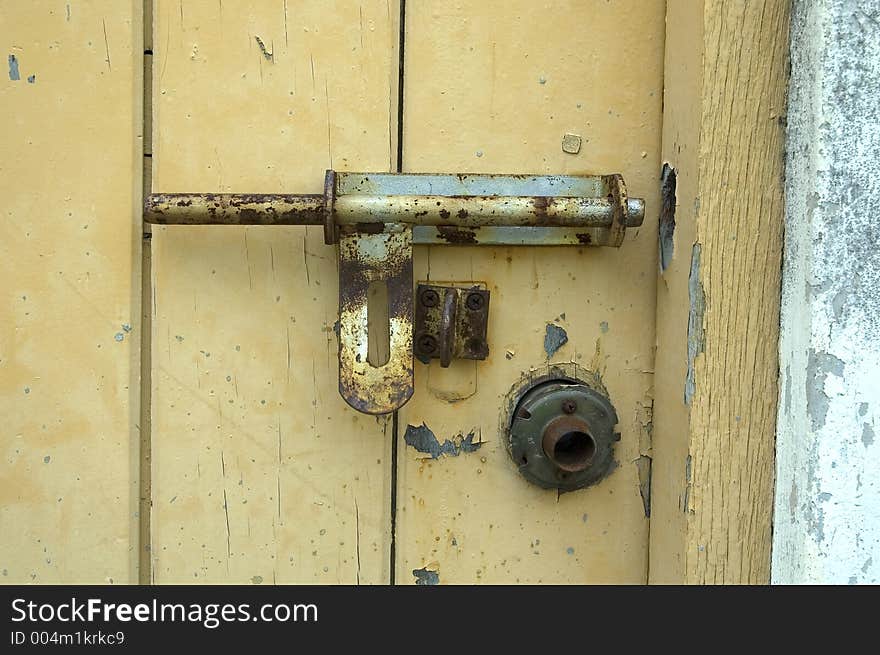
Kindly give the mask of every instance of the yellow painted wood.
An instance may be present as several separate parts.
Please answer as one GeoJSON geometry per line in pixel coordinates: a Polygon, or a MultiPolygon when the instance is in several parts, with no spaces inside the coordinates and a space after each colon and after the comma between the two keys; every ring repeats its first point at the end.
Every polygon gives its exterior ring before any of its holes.
{"type": "Polygon", "coordinates": [[[440,583],[521,583],[644,582],[647,576],[648,523],[639,489],[639,454],[650,455],[652,369],[654,338],[658,192],[664,27],[664,2],[506,2],[458,3],[436,0],[407,4],[404,118],[404,164],[407,171],[623,173],[632,195],[646,198],[648,210],[643,228],[629,231],[621,249],[425,247],[416,250],[416,277],[421,280],[486,283],[492,294],[489,329],[490,359],[480,363],[457,361],[447,370],[416,363],[416,396],[400,413],[399,511],[397,521],[397,581],[414,582],[416,568],[437,571],[440,583]],[[600,372],[619,414],[618,469],[597,487],[561,495],[531,486],[520,476],[505,449],[500,421],[502,398],[524,371],[539,370],[548,362],[543,346],[547,322],[564,327],[570,340],[551,360],[568,361],[600,372]],[[441,442],[474,432],[483,443],[478,451],[433,460],[403,443],[405,426],[425,423],[441,442]],[[567,154],[561,148],[566,132],[583,137],[579,154],[567,154]]]}
{"type": "Polygon", "coordinates": [[[789,3],[772,0],[751,3],[675,0],[668,5],[663,157],[679,171],[674,258],[659,283],[650,581],[661,583],[767,583],[769,578],[773,481],[773,451],[777,395],[779,291],[783,216],[782,194],[785,94],[787,80],[789,3]],[[692,347],[694,390],[686,405],[683,385],[687,374],[689,338],[692,347]],[[698,267],[693,265],[695,249],[700,251],[698,267]],[[689,319],[697,330],[686,331],[689,319]]]}
{"type": "MultiPolygon", "coordinates": [[[[169,227],[153,231],[153,480],[152,550],[154,582],[272,582],[375,583],[389,580],[390,472],[390,419],[364,416],[349,409],[337,393],[337,269],[335,248],[324,246],[321,228],[169,227]]],[[[219,3],[154,0],[154,71],[153,190],[167,192],[320,192],[325,168],[390,171],[395,155],[398,13],[396,2],[300,0],[219,3]]]]}
{"type": "Polygon", "coordinates": [[[0,4],[0,41],[4,63],[0,83],[3,124],[0,130],[0,388],[0,452],[0,583],[122,583],[137,582],[139,365],[142,20],[140,2],[101,0],[87,3],[36,2],[0,4]],[[15,76],[9,57],[14,56],[19,80],[15,76]]]}

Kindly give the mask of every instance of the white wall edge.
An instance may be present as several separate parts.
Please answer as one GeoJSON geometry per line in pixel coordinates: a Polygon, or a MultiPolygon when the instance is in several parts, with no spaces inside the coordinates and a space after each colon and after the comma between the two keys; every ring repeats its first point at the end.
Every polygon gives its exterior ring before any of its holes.
{"type": "Polygon", "coordinates": [[[880,583],[880,231],[880,0],[793,0],[791,38],[792,72],[790,81],[786,165],[786,203],[780,345],[780,388],[777,435],[777,470],[771,576],[773,583],[880,583]]]}

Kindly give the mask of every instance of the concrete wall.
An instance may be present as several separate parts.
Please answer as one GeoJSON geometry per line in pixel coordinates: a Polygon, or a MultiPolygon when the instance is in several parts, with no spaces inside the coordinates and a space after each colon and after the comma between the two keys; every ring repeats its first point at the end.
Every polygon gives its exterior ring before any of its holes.
{"type": "Polygon", "coordinates": [[[880,302],[880,228],[877,223],[880,192],[880,0],[794,0],[791,37],[792,70],[788,116],[786,222],[780,352],[780,392],[772,578],[775,583],[880,583],[880,302]]]}

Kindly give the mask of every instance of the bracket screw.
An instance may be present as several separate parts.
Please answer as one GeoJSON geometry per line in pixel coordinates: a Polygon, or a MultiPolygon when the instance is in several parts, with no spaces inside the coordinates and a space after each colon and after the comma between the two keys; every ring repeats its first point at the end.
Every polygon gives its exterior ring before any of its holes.
{"type": "Polygon", "coordinates": [[[567,399],[561,402],[561,407],[562,411],[566,414],[573,414],[577,409],[577,404],[573,400],[567,399]]]}
{"type": "Polygon", "coordinates": [[[484,299],[482,294],[476,293],[470,293],[467,297],[466,302],[466,306],[471,310],[476,311],[482,309],[484,303],[484,299]]]}
{"type": "Polygon", "coordinates": [[[417,344],[420,352],[426,354],[430,354],[435,352],[437,348],[437,341],[432,335],[422,335],[418,340],[417,344]]]}
{"type": "Polygon", "coordinates": [[[426,307],[435,307],[439,302],[439,295],[434,289],[428,289],[423,291],[420,298],[421,303],[426,307]]]}

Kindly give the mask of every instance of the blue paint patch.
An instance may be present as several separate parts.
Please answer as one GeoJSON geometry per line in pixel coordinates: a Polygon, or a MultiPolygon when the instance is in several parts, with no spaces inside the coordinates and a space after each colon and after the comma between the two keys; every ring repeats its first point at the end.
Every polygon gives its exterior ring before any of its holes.
{"type": "Polygon", "coordinates": [[[460,439],[451,440],[447,439],[441,444],[431,429],[424,424],[420,426],[407,425],[404,437],[405,443],[420,452],[429,454],[433,460],[443,455],[452,456],[459,456],[462,452],[467,453],[474,452],[482,446],[482,441],[474,442],[475,432],[470,432],[467,436],[459,435],[460,439]]]}
{"type": "Polygon", "coordinates": [[[35,83],[35,78],[36,78],[35,74],[31,74],[33,75],[28,76],[27,81],[28,83],[33,84],[35,83]]]}
{"type": "Polygon", "coordinates": [[[115,334],[114,339],[118,342],[122,342],[124,338],[124,334],[121,332],[119,332],[115,334]]]}
{"type": "Polygon", "coordinates": [[[9,77],[11,81],[16,81],[20,80],[20,76],[18,60],[14,54],[8,54],[9,77]]]}
{"type": "Polygon", "coordinates": [[[705,350],[703,319],[705,310],[705,297],[700,273],[701,259],[701,247],[700,243],[695,243],[692,248],[691,266],[688,283],[689,301],[689,310],[687,334],[687,365],[684,392],[684,403],[689,407],[696,389],[695,372],[695,358],[705,350]]]}
{"type": "Polygon", "coordinates": [[[568,338],[566,330],[559,326],[549,323],[547,323],[544,342],[544,348],[548,358],[553,356],[564,344],[568,342],[568,338]]]}
{"type": "Polygon", "coordinates": [[[427,568],[414,569],[412,572],[416,580],[415,585],[439,585],[439,575],[437,571],[428,570],[427,568]]]}

